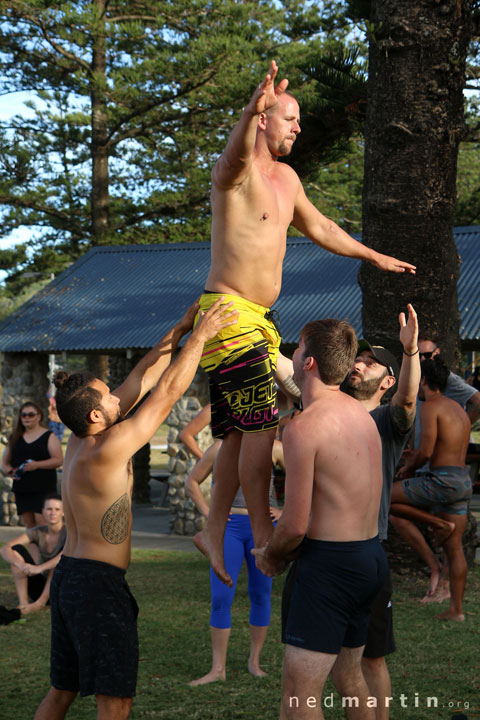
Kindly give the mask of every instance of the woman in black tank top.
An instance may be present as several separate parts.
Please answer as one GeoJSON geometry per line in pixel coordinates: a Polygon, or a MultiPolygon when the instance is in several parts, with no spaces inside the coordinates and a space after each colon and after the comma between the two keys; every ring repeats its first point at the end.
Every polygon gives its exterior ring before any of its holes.
{"type": "Polygon", "coordinates": [[[62,466],[63,458],[61,446],[57,437],[42,425],[43,413],[40,407],[34,402],[26,402],[20,408],[16,426],[10,437],[2,459],[2,471],[13,478],[13,487],[18,513],[21,517],[23,524],[28,528],[44,524],[41,513],[45,496],[57,490],[57,479],[56,468],[62,466]]]}

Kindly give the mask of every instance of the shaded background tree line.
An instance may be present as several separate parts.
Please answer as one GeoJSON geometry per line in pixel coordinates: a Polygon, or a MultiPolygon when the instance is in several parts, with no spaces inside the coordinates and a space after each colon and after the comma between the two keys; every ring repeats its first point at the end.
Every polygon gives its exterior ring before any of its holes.
{"type": "Polygon", "coordinates": [[[272,8],[270,3],[229,0],[161,1],[152,2],[93,0],[57,3],[46,0],[0,2],[0,50],[4,92],[28,91],[33,94],[28,119],[21,113],[0,125],[0,200],[4,236],[22,227],[31,230],[30,241],[1,252],[0,259],[9,272],[6,286],[17,292],[24,271],[58,272],[94,244],[196,241],[208,239],[210,228],[209,191],[211,169],[254,85],[267,69],[270,57],[275,57],[304,104],[305,134],[310,126],[316,138],[314,153],[307,142],[296,160],[310,169],[321,155],[338,160],[358,123],[356,115],[346,110],[345,90],[364,86],[355,55],[344,48],[346,31],[335,3],[325,2],[323,8],[312,3],[289,0],[272,8]],[[332,95],[317,93],[318,76],[332,95]]]}
{"type": "Polygon", "coordinates": [[[480,222],[479,124],[476,100],[470,102],[464,123],[462,87],[477,88],[478,3],[464,0],[421,0],[406,4],[388,0],[308,1],[286,0],[275,4],[245,0],[80,0],[60,3],[49,0],[0,0],[0,47],[2,85],[5,93],[31,92],[30,114],[19,113],[0,125],[0,205],[4,238],[21,228],[29,230],[29,240],[0,251],[0,264],[8,273],[2,289],[4,304],[23,291],[34,273],[57,273],[95,244],[197,241],[208,239],[210,231],[209,187],[211,166],[223,148],[230,130],[273,56],[300,101],[303,129],[289,161],[299,173],[311,198],[323,212],[351,232],[362,231],[368,245],[418,264],[417,278],[390,278],[367,266],[359,275],[364,297],[364,331],[369,338],[389,345],[396,340],[396,313],[413,299],[430,330],[439,333],[453,362],[459,337],[456,304],[457,261],[451,231],[452,225],[480,222]],[[460,146],[459,201],[456,206],[457,153],[460,146]],[[443,288],[443,311],[438,313],[438,288],[443,288]],[[364,157],[366,181],[362,197],[364,157]]]}

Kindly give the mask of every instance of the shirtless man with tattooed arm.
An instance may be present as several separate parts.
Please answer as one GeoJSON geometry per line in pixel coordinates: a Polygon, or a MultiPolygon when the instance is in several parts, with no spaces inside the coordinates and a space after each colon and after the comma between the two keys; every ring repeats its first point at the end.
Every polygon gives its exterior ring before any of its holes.
{"type": "Polygon", "coordinates": [[[120,387],[111,392],[105,383],[89,373],[58,373],[54,381],[57,386],[56,403],[60,419],[73,431],[66,449],[62,486],[67,535],[63,556],[52,578],[50,595],[52,628],[51,661],[51,689],[35,713],[35,720],[63,720],[77,693],[96,696],[98,717],[104,720],[126,720],[129,716],[136,685],[138,658],[138,639],[136,625],[138,608],[124,577],[130,560],[132,475],[131,456],[150,440],[173,406],[193,380],[205,342],[226,326],[236,321],[237,313],[228,305],[221,306],[222,298],[204,313],[176,359],[170,364],[171,357],[180,340],[191,328],[198,309],[198,303],[191,307],[177,325],[140,361],[120,387]],[[150,390],[150,395],[131,417],[121,420],[150,390]]]}

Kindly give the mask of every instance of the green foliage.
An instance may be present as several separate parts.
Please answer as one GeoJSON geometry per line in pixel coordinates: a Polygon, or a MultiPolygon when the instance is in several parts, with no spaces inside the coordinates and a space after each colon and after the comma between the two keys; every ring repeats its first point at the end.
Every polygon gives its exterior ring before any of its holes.
{"type": "Polygon", "coordinates": [[[295,144],[295,149],[288,160],[303,180],[314,176],[318,179],[318,168],[341,159],[351,150],[350,139],[363,130],[364,116],[366,105],[366,77],[363,66],[359,61],[359,52],[355,49],[346,49],[335,43],[327,51],[317,45],[313,46],[309,56],[299,61],[297,66],[298,78],[295,87],[301,110],[301,121],[302,131],[295,144]]]}
{"type": "Polygon", "coordinates": [[[323,214],[333,220],[350,233],[361,233],[362,207],[363,163],[364,144],[362,136],[354,139],[349,143],[349,149],[344,152],[341,158],[328,164],[319,164],[316,169],[316,173],[311,173],[304,184],[307,195],[323,214]]]}
{"type": "Polygon", "coordinates": [[[315,162],[339,157],[345,148],[341,140],[359,128],[363,79],[357,56],[343,50],[351,42],[341,3],[327,0],[321,4],[299,0],[287,0],[273,5],[265,0],[156,0],[153,4],[135,0],[67,0],[61,4],[48,0],[13,0],[0,3],[0,53],[4,91],[30,90],[36,99],[29,102],[29,111],[0,124],[0,201],[4,238],[21,227],[30,230],[29,247],[4,258],[12,291],[18,290],[24,268],[59,271],[96,243],[141,243],[204,240],[209,237],[210,170],[240,112],[273,56],[279,64],[281,76],[288,76],[304,107],[304,149],[295,164],[308,177],[315,162]],[[109,171],[92,171],[92,161],[106,155],[109,171]],[[93,216],[103,212],[106,224],[99,232],[93,216]],[[100,199],[91,188],[104,192],[100,199]]]}
{"type": "MultiPolygon", "coordinates": [[[[139,618],[140,659],[137,692],[131,714],[131,719],[152,718],[159,720],[278,720],[284,646],[280,643],[280,609],[283,578],[273,579],[271,625],[259,662],[268,675],[261,679],[253,679],[246,670],[249,648],[248,601],[245,572],[241,571],[232,612],[232,631],[228,649],[226,681],[193,688],[187,683],[210,670],[211,656],[209,626],[209,583],[208,564],[200,554],[158,551],[134,551],[127,578],[140,609],[139,618]]],[[[418,602],[428,583],[426,576],[393,576],[394,623],[398,649],[387,660],[392,682],[390,720],[449,720],[454,712],[465,712],[469,718],[478,716],[478,635],[476,628],[480,602],[480,574],[478,565],[468,575],[464,606],[466,617],[465,623],[441,622],[434,616],[445,609],[445,604],[421,606],[418,602]],[[427,706],[427,698],[434,696],[438,701],[438,708],[427,706]]],[[[25,625],[12,624],[0,629],[2,644],[0,667],[2,682],[0,717],[30,718],[49,688],[49,647],[50,617],[47,609],[28,617],[25,625]]],[[[0,560],[0,602],[11,608],[15,602],[14,586],[8,566],[0,560]]],[[[77,698],[68,713],[69,720],[86,720],[95,716],[94,697],[77,698]]],[[[333,701],[324,716],[330,720],[344,720],[345,714],[338,696],[329,680],[323,697],[333,696],[333,701]]]]}
{"type": "Polygon", "coordinates": [[[455,225],[476,225],[480,224],[480,155],[479,151],[480,147],[478,142],[470,142],[461,144],[459,152],[457,175],[457,193],[458,197],[455,215],[455,225]]]}
{"type": "Polygon", "coordinates": [[[32,283],[30,278],[28,285],[25,285],[18,293],[14,295],[6,289],[0,289],[0,321],[2,320],[32,297],[34,295],[42,289],[49,281],[47,280],[38,280],[32,283]]]}

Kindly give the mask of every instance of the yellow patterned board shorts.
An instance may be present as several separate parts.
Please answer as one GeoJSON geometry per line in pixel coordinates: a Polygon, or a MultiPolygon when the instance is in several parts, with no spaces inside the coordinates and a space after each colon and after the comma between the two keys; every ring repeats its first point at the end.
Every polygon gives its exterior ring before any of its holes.
{"type": "Polygon", "coordinates": [[[243,432],[256,432],[278,427],[277,393],[274,376],[281,337],[269,309],[240,297],[223,293],[204,292],[199,301],[201,310],[206,311],[219,297],[224,296],[226,302],[232,301],[239,314],[237,323],[221,330],[217,336],[205,344],[200,364],[208,374],[210,390],[212,436],[223,438],[230,430],[237,429],[243,432]]]}

